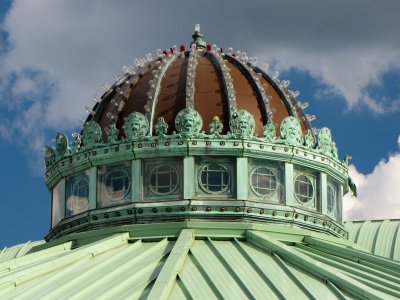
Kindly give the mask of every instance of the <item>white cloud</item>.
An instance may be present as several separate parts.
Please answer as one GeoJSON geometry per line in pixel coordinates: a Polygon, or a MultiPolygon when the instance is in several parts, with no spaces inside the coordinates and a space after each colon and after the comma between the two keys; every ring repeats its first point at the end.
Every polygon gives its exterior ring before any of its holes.
{"type": "Polygon", "coordinates": [[[350,108],[366,106],[375,113],[384,113],[389,109],[399,109],[400,105],[385,105],[378,99],[373,99],[366,90],[367,86],[381,84],[383,74],[390,69],[400,68],[400,40],[398,36],[400,2],[387,0],[384,5],[372,0],[343,2],[337,1],[326,2],[309,0],[299,3],[295,1],[257,2],[232,1],[228,6],[223,2],[204,1],[200,4],[187,1],[115,1],[14,0],[1,29],[8,33],[9,50],[0,55],[0,117],[3,123],[0,127],[0,133],[4,139],[19,134],[39,141],[48,140],[47,134],[60,130],[71,130],[85,114],[84,107],[93,105],[92,95],[102,93],[101,86],[105,80],[111,82],[111,74],[119,72],[122,65],[131,64],[134,57],[142,57],[147,53],[176,44],[189,44],[194,24],[200,23],[208,41],[226,47],[230,46],[237,47],[251,55],[258,55],[284,69],[296,68],[309,73],[327,88],[323,91],[315,91],[323,97],[334,95],[342,95],[350,108]],[[28,117],[22,110],[33,114],[28,117]],[[7,114],[2,113],[2,108],[6,108],[7,114]],[[379,18],[375,14],[379,8],[379,18]],[[223,17],[228,12],[229,18],[223,17]]]}
{"type": "Polygon", "coordinates": [[[362,220],[375,219],[398,218],[400,215],[400,152],[390,156],[387,161],[383,160],[378,163],[370,174],[363,174],[358,171],[353,164],[349,166],[349,174],[357,185],[358,198],[351,196],[349,192],[344,198],[344,216],[345,220],[362,220]]]}

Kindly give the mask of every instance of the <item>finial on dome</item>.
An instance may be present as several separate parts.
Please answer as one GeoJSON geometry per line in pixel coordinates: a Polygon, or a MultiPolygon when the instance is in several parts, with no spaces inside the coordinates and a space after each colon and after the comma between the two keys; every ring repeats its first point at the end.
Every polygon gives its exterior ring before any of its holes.
{"type": "Polygon", "coordinates": [[[190,45],[192,47],[193,44],[195,44],[198,52],[199,51],[200,51],[204,53],[206,52],[206,43],[204,40],[204,36],[200,31],[200,24],[196,24],[195,27],[195,31],[193,35],[192,36],[193,40],[190,45]]]}

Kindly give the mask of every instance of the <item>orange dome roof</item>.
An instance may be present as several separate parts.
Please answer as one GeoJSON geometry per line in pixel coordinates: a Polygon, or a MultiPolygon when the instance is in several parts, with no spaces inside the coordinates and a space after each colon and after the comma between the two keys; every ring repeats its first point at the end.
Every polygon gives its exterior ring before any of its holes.
{"type": "MultiPolygon", "coordinates": [[[[255,122],[255,134],[261,136],[263,132],[263,127],[269,120],[274,124],[277,134],[280,134],[280,123],[286,116],[292,116],[297,118],[304,134],[311,129],[308,119],[295,99],[296,93],[287,90],[288,81],[280,81],[276,75],[271,75],[250,63],[245,53],[234,53],[230,47],[227,54],[215,46],[202,46],[202,36],[195,33],[192,51],[185,51],[182,45],[179,50],[172,48],[167,51],[159,52],[159,57],[154,60],[148,56],[146,60],[138,60],[136,69],[128,67],[123,68],[126,74],[111,87],[98,101],[87,121],[93,120],[99,123],[103,131],[103,139],[107,141],[107,132],[110,125],[114,123],[119,130],[123,127],[125,119],[133,112],[138,112],[147,116],[150,124],[150,134],[159,117],[163,117],[168,126],[168,135],[176,130],[174,123],[175,118],[179,111],[187,107],[193,108],[200,113],[203,120],[203,131],[208,132],[208,126],[217,115],[224,126],[223,133],[230,131],[229,124],[231,117],[239,110],[245,110],[253,115],[255,122]],[[196,36],[200,41],[196,42],[196,36]]],[[[122,129],[119,134],[123,135],[122,129]]]]}

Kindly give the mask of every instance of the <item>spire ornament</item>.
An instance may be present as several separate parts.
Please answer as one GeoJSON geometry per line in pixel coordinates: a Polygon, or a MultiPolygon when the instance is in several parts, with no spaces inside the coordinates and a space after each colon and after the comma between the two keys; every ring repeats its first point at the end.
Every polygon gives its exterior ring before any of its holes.
{"type": "Polygon", "coordinates": [[[193,40],[190,45],[191,47],[194,45],[195,45],[198,52],[202,53],[206,53],[206,43],[204,40],[204,36],[200,31],[200,24],[196,24],[195,27],[195,31],[192,36],[193,40]]]}
{"type": "Polygon", "coordinates": [[[276,141],[277,137],[276,136],[276,130],[274,124],[270,121],[272,120],[268,120],[267,124],[263,126],[263,133],[264,137],[263,139],[267,142],[272,142],[276,141]]]}
{"type": "Polygon", "coordinates": [[[108,141],[111,145],[116,144],[118,143],[118,139],[119,131],[114,123],[109,126],[108,135],[108,141]]]}
{"type": "Polygon", "coordinates": [[[305,136],[305,147],[309,150],[310,150],[314,149],[315,143],[312,131],[311,130],[307,130],[307,132],[305,136]]]}
{"type": "Polygon", "coordinates": [[[168,125],[165,121],[163,117],[159,117],[158,120],[157,124],[154,127],[156,134],[159,137],[165,137],[166,134],[168,130],[168,125]]]}
{"type": "Polygon", "coordinates": [[[318,136],[318,143],[317,148],[319,153],[329,156],[331,156],[332,152],[332,140],[331,131],[326,127],[324,127],[319,131],[318,136]]]}
{"type": "Polygon", "coordinates": [[[210,135],[214,136],[212,137],[220,138],[223,129],[223,125],[221,122],[219,117],[218,116],[214,116],[213,120],[210,124],[209,127],[210,135]]]}

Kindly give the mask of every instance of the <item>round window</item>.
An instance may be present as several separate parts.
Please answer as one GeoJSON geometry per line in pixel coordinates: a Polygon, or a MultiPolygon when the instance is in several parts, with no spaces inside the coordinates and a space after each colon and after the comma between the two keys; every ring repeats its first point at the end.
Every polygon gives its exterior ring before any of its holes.
{"type": "Polygon", "coordinates": [[[160,165],[162,166],[157,166],[150,170],[150,176],[150,186],[149,184],[150,189],[154,194],[161,195],[165,195],[173,193],[177,189],[179,182],[179,178],[177,170],[171,165],[160,165]]]}
{"type": "Polygon", "coordinates": [[[309,177],[304,175],[299,175],[295,180],[295,193],[296,199],[300,202],[304,204],[311,202],[314,198],[314,188],[312,183],[309,177]]]}
{"type": "Polygon", "coordinates": [[[327,190],[327,208],[328,212],[332,214],[335,213],[336,207],[336,191],[335,187],[329,184],[328,183],[327,190]]]}
{"type": "Polygon", "coordinates": [[[262,196],[271,197],[276,193],[278,184],[277,179],[273,172],[269,169],[264,167],[259,167],[254,170],[251,175],[251,185],[252,189],[258,196],[262,196]]]}
{"type": "Polygon", "coordinates": [[[124,199],[129,193],[131,187],[130,176],[126,170],[121,169],[119,170],[114,170],[106,174],[105,179],[105,191],[108,199],[116,201],[124,199]]]}
{"type": "Polygon", "coordinates": [[[220,164],[212,163],[202,167],[200,173],[200,184],[203,190],[209,193],[222,193],[226,191],[229,187],[230,182],[230,178],[229,173],[226,167],[220,164]]]}

